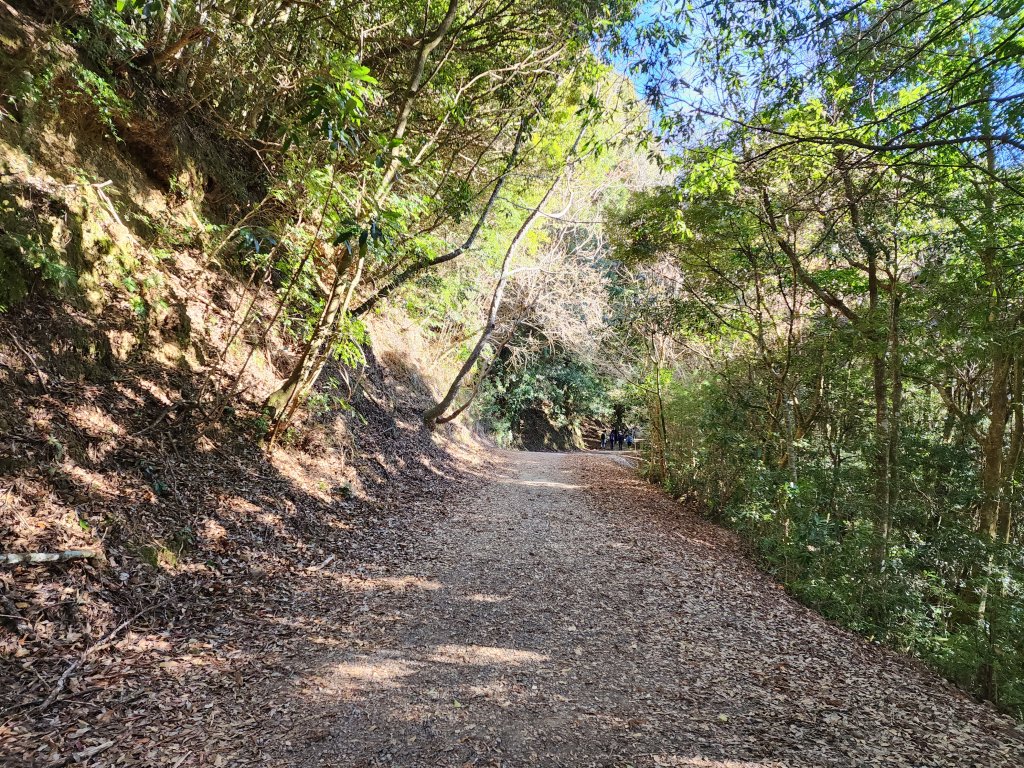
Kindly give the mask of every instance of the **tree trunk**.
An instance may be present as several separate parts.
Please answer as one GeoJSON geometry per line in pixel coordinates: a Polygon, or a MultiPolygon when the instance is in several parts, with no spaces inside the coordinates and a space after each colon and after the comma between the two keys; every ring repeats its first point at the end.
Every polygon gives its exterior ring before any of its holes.
{"type": "Polygon", "coordinates": [[[1009,544],[1011,535],[1012,517],[1011,503],[1014,478],[1024,446],[1024,403],[1022,397],[1024,386],[1024,372],[1021,359],[1017,356],[1013,363],[1013,373],[1011,387],[1011,407],[1012,427],[1010,437],[1010,443],[1003,466],[1003,488],[1002,495],[1003,501],[999,508],[996,534],[997,540],[1004,544],[1009,544]]]}
{"type": "Polygon", "coordinates": [[[1004,448],[1007,424],[1010,411],[1009,395],[1010,373],[1010,359],[1001,348],[993,354],[989,412],[989,424],[982,447],[983,455],[981,478],[981,497],[979,529],[988,540],[996,540],[999,533],[1000,508],[1002,504],[1004,448]]]}
{"type": "Polygon", "coordinates": [[[340,311],[335,318],[333,331],[314,358],[305,379],[300,381],[289,408],[284,412],[283,417],[276,426],[274,438],[283,424],[287,424],[290,420],[299,406],[319,379],[334,347],[337,342],[341,329],[341,321],[348,315],[352,297],[361,277],[365,258],[361,257],[358,262],[354,274],[345,291],[345,297],[340,311]]]}
{"type": "Polygon", "coordinates": [[[780,392],[786,427],[786,463],[789,470],[792,483],[795,487],[798,482],[798,468],[795,448],[797,429],[792,397],[784,392],[780,392]]]}
{"type": "Polygon", "coordinates": [[[486,378],[495,361],[500,357],[508,342],[509,338],[507,337],[498,346],[491,358],[480,372],[473,387],[466,401],[454,411],[447,415],[438,418],[436,423],[441,424],[447,423],[455,419],[468,408],[478,393],[481,385],[486,378]]]}
{"type": "MultiPolygon", "coordinates": [[[[305,346],[299,360],[284,384],[267,398],[264,407],[270,411],[273,424],[270,441],[272,445],[283,426],[297,407],[308,388],[315,382],[323,368],[340,322],[352,297],[356,279],[352,280],[346,293],[343,285],[354,259],[350,249],[339,262],[326,303],[309,342],[305,346]]],[[[391,155],[388,167],[374,193],[372,202],[378,204],[386,197],[393,185],[400,161],[396,147],[405,135],[415,101],[424,85],[426,64],[432,51],[439,45],[452,26],[460,0],[449,0],[447,11],[440,25],[422,41],[410,75],[408,88],[399,110],[391,137],[391,155]]],[[[366,211],[365,198],[361,192],[352,210],[356,221],[363,221],[366,211]]],[[[361,267],[367,254],[367,238],[361,235],[359,245],[359,263],[361,267]]]]}
{"type": "MultiPolygon", "coordinates": [[[[875,523],[875,547],[873,558],[878,572],[882,571],[885,565],[891,519],[889,482],[890,430],[888,400],[888,375],[885,351],[879,348],[881,341],[876,333],[870,333],[870,340],[874,347],[871,360],[873,391],[875,406],[875,418],[873,448],[874,499],[875,523]]],[[[869,323],[877,322],[879,287],[877,271],[877,260],[874,255],[868,254],[869,323]]]]}
{"type": "MultiPolygon", "coordinates": [[[[529,213],[506,250],[491,302],[486,323],[476,344],[441,401],[424,413],[423,419],[428,428],[433,429],[455,400],[463,381],[475,365],[495,328],[506,285],[512,258],[520,243],[530,231],[531,227],[557,186],[561,177],[559,175],[550,185],[538,203],[529,213]]],[[[580,129],[565,159],[566,167],[570,167],[587,127],[585,122],[580,129]]]]}
{"type": "MultiPolygon", "coordinates": [[[[659,465],[662,483],[669,481],[668,457],[669,451],[669,441],[661,383],[661,357],[655,345],[654,350],[655,358],[656,393],[658,416],[660,428],[660,439],[661,447],[659,465]]],[[[655,341],[652,337],[652,347],[655,341]]]]}
{"type": "Polygon", "coordinates": [[[375,202],[379,205],[392,185],[401,162],[398,146],[406,133],[414,104],[421,90],[426,84],[424,80],[426,65],[431,53],[436,49],[450,30],[458,10],[459,0],[449,0],[445,15],[436,29],[422,40],[410,76],[405,97],[399,109],[395,125],[391,135],[389,160],[375,196],[375,202]]]}
{"type": "Polygon", "coordinates": [[[431,429],[441,420],[444,414],[456,399],[462,382],[475,365],[487,343],[497,323],[497,319],[506,286],[512,258],[519,244],[524,238],[558,183],[557,179],[546,192],[539,203],[533,208],[506,250],[488,312],[487,321],[481,334],[473,349],[440,402],[426,411],[423,416],[424,423],[431,429]]]}
{"type": "Polygon", "coordinates": [[[498,178],[485,206],[472,230],[464,243],[458,247],[438,257],[417,262],[404,270],[400,274],[361,303],[353,312],[353,316],[360,317],[371,310],[381,301],[385,299],[414,276],[424,270],[458,258],[473,246],[498,198],[508,176],[516,165],[523,141],[527,133],[529,121],[528,116],[522,116],[512,151],[502,173],[498,178]]]}
{"type": "Polygon", "coordinates": [[[346,248],[345,254],[338,262],[324,307],[311,337],[304,347],[299,359],[285,383],[265,400],[264,408],[268,410],[274,427],[273,436],[277,434],[279,426],[287,420],[286,416],[292,409],[294,404],[300,401],[304,392],[315,380],[313,373],[322,367],[322,354],[328,351],[342,316],[346,293],[345,285],[354,257],[346,248]]]}
{"type": "MultiPolygon", "coordinates": [[[[995,144],[987,139],[985,145],[986,185],[980,189],[984,210],[982,218],[983,243],[978,253],[985,270],[989,303],[987,320],[989,332],[996,337],[991,343],[991,382],[988,407],[989,425],[982,441],[981,499],[979,511],[979,531],[988,544],[998,543],[1000,536],[1000,522],[1003,517],[1005,479],[1009,473],[1004,465],[1008,457],[1004,452],[1007,427],[1011,415],[1010,392],[1013,357],[1004,335],[1009,330],[1002,322],[1000,301],[1004,278],[1003,268],[999,261],[999,227],[995,181],[998,172],[995,144]]],[[[994,700],[997,694],[992,642],[993,629],[991,617],[987,616],[989,595],[992,588],[995,552],[990,550],[977,590],[977,622],[979,630],[989,639],[989,654],[979,665],[977,680],[983,696],[994,700]]],[[[982,114],[983,129],[990,134],[993,121],[990,102],[986,101],[982,114]]],[[[990,99],[994,93],[994,86],[990,85],[985,95],[990,99]]]]}
{"type": "Polygon", "coordinates": [[[840,168],[846,205],[854,235],[867,259],[868,301],[867,327],[862,330],[871,347],[872,388],[875,404],[875,419],[873,440],[874,510],[874,541],[872,559],[877,573],[885,573],[892,516],[891,459],[892,455],[890,414],[888,401],[889,395],[887,354],[892,340],[887,338],[891,323],[879,321],[880,296],[879,265],[882,249],[865,229],[857,191],[843,155],[837,154],[837,163],[840,168]]]}
{"type": "Polygon", "coordinates": [[[888,353],[891,382],[891,409],[888,433],[887,453],[888,485],[887,513],[890,523],[900,501],[900,453],[901,419],[903,400],[903,383],[902,354],[899,331],[901,300],[899,291],[897,266],[894,262],[892,270],[892,282],[890,290],[890,304],[889,349],[888,353]]]}

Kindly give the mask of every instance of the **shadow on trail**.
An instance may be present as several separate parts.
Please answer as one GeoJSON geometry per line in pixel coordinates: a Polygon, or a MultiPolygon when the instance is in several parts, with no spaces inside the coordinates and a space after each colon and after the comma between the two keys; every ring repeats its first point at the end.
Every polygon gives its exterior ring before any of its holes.
{"type": "MultiPolygon", "coordinates": [[[[197,337],[183,341],[181,326],[149,327],[115,307],[96,319],[54,302],[33,302],[0,320],[0,470],[5,494],[0,550],[43,551],[101,544],[108,561],[0,571],[6,627],[0,676],[8,713],[0,726],[22,748],[25,765],[47,763],[113,738],[104,756],[135,755],[155,765],[195,764],[239,750],[238,734],[254,722],[245,680],[273,677],[324,623],[338,627],[360,608],[358,596],[333,587],[329,565],[369,574],[406,549],[425,516],[443,514],[439,500],[463,471],[419,424],[415,402],[382,407],[383,374],[372,359],[366,383],[353,402],[360,426],[348,467],[336,458],[348,446],[337,444],[279,451],[270,460],[259,446],[257,426],[249,418],[259,404],[246,395],[211,423],[188,410],[204,382],[187,364],[158,364],[149,352],[161,339],[193,346],[202,360],[218,354],[197,337]],[[84,666],[45,714],[29,708],[45,698],[68,665],[124,621],[113,648],[95,656],[105,667],[84,666]],[[93,726],[86,741],[69,739],[77,718],[95,719],[96,712],[111,713],[93,726]],[[138,326],[130,354],[116,354],[110,343],[138,326]],[[434,505],[412,504],[411,497],[436,487],[434,505]],[[156,722],[165,736],[154,740],[150,727],[156,722]]],[[[307,427],[329,436],[348,429],[336,412],[307,427]]]]}
{"type": "Polygon", "coordinates": [[[793,601],[746,560],[730,534],[708,525],[600,455],[515,454],[506,456],[504,472],[462,499],[445,522],[383,577],[340,586],[361,601],[361,610],[350,625],[324,628],[316,642],[323,648],[274,691],[280,707],[266,727],[261,757],[267,764],[382,766],[756,766],[904,766],[1017,765],[1024,756],[1024,735],[1007,720],[912,663],[833,626],[793,601]]]}

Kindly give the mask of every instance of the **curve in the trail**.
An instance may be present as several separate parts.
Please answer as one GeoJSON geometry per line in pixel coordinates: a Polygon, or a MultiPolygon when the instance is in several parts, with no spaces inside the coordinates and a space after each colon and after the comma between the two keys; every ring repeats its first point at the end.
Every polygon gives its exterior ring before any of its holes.
{"type": "Polygon", "coordinates": [[[611,458],[590,454],[505,454],[498,471],[471,494],[465,495],[409,558],[368,588],[361,619],[320,636],[316,661],[287,694],[302,712],[301,724],[276,734],[270,718],[264,744],[278,745],[275,760],[295,766],[754,766],[1024,766],[1024,734],[1013,721],[974,701],[921,666],[836,627],[791,599],[746,559],[732,535],[698,519],[611,458]]]}

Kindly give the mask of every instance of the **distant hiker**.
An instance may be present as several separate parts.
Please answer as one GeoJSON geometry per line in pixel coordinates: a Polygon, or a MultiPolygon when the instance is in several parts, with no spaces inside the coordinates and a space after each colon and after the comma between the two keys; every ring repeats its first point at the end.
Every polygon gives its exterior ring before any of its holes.
{"type": "Polygon", "coordinates": [[[602,450],[606,448],[607,438],[606,432],[602,429],[600,436],[600,447],[602,450]]]}
{"type": "Polygon", "coordinates": [[[634,438],[633,431],[631,428],[627,433],[625,442],[628,449],[632,450],[634,445],[634,438]]]}
{"type": "Polygon", "coordinates": [[[614,450],[618,435],[617,430],[613,428],[610,432],[609,439],[609,443],[608,447],[610,450],[614,450]]]}
{"type": "Polygon", "coordinates": [[[623,431],[619,431],[617,434],[617,448],[622,451],[625,438],[625,435],[623,431]]]}

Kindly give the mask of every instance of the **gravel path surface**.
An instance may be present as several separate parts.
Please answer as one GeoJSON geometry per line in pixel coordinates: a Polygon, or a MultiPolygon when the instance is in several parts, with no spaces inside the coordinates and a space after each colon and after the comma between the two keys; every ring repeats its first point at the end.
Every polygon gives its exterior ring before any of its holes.
{"type": "Polygon", "coordinates": [[[424,537],[407,562],[390,564],[391,573],[360,582],[360,616],[341,627],[317,627],[293,676],[276,690],[281,708],[303,714],[285,728],[271,712],[264,712],[261,750],[268,763],[298,766],[896,766],[1024,766],[1024,730],[917,665],[840,629],[799,605],[745,559],[731,534],[701,521],[633,475],[618,457],[596,454],[506,454],[476,490],[461,497],[442,523],[424,537]]]}

